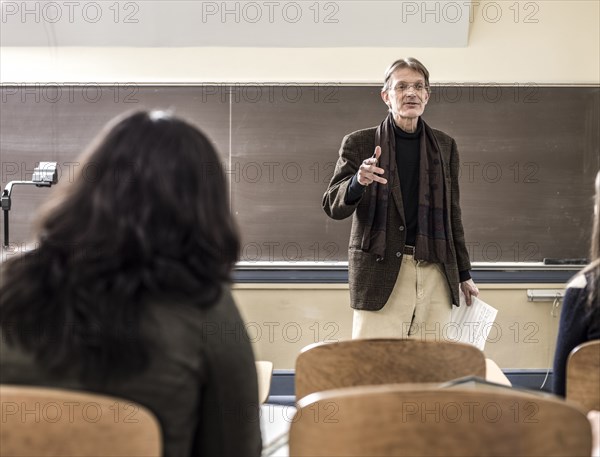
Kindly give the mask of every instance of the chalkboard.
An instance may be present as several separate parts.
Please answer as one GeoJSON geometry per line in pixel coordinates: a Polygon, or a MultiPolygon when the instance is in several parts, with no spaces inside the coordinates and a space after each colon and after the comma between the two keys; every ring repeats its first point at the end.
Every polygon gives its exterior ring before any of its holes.
{"type": "MultiPolygon", "coordinates": [[[[324,262],[346,260],[350,221],[333,221],[321,210],[321,198],[331,177],[343,136],[355,130],[379,124],[388,110],[379,96],[380,85],[299,84],[147,85],[53,85],[4,85],[1,89],[0,134],[1,186],[15,179],[30,179],[35,164],[40,161],[57,161],[62,182],[69,180],[79,154],[108,120],[125,110],[167,108],[197,124],[212,140],[220,153],[229,182],[231,206],[243,235],[241,262],[300,261],[324,262]]],[[[473,262],[533,262],[548,258],[582,258],[587,256],[593,210],[593,181],[600,164],[600,87],[565,87],[470,85],[435,85],[424,116],[428,123],[456,138],[461,162],[461,203],[468,248],[473,262]]],[[[14,189],[10,223],[12,250],[19,250],[32,236],[33,213],[53,190],[19,187],[14,189]]]]}

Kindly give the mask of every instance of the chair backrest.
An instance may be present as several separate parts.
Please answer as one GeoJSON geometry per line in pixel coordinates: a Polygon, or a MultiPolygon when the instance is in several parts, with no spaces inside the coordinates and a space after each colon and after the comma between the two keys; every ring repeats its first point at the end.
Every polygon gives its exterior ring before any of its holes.
{"type": "Polygon", "coordinates": [[[161,430],[158,421],[152,413],[144,407],[128,400],[78,391],[10,385],[0,385],[1,420],[0,431],[0,455],[4,457],[13,456],[122,456],[160,456],[162,452],[161,430]]]}
{"type": "Polygon", "coordinates": [[[296,400],[312,393],[336,388],[369,385],[401,383],[442,382],[466,376],[478,376],[484,378],[486,374],[485,357],[479,349],[471,345],[449,342],[436,342],[407,339],[360,339],[333,343],[319,343],[305,347],[297,357],[295,371],[295,382],[296,400]]]}
{"type": "Polygon", "coordinates": [[[256,361],[257,379],[258,379],[259,401],[261,404],[267,401],[270,390],[271,381],[273,368],[273,363],[269,361],[256,361]]]}
{"type": "Polygon", "coordinates": [[[570,354],[567,362],[566,383],[566,398],[571,401],[575,402],[586,411],[593,410],[600,410],[600,340],[595,340],[580,345],[573,349],[570,354]]]}
{"type": "Polygon", "coordinates": [[[546,398],[497,388],[462,388],[441,389],[422,384],[418,386],[408,385],[364,386],[316,393],[299,400],[297,413],[291,424],[289,443],[290,456],[364,456],[368,455],[387,456],[488,456],[495,457],[518,456],[590,456],[592,444],[591,427],[585,415],[576,407],[550,396],[546,398]]]}

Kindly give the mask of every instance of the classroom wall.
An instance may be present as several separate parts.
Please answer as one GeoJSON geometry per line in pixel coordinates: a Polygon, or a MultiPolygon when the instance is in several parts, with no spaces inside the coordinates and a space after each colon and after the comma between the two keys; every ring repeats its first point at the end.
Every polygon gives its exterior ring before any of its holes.
{"type": "MultiPolygon", "coordinates": [[[[352,330],[352,311],[350,307],[348,286],[343,284],[236,284],[233,292],[245,321],[248,334],[252,342],[257,360],[272,360],[276,369],[293,369],[296,356],[304,346],[322,341],[334,341],[350,339],[352,330]]],[[[527,289],[562,289],[564,284],[479,284],[480,297],[498,310],[497,318],[490,331],[484,352],[487,357],[493,359],[501,368],[518,369],[545,369],[552,366],[561,306],[553,307],[553,301],[527,301],[527,289]]],[[[425,339],[435,338],[432,334],[423,332],[425,339]]]]}
{"type": "MultiPolygon", "coordinates": [[[[193,82],[324,82],[370,83],[381,81],[384,68],[397,57],[411,55],[418,57],[427,65],[432,75],[432,82],[477,82],[559,84],[598,84],[600,77],[600,2],[589,0],[488,1],[473,2],[468,46],[457,48],[282,48],[212,47],[168,48],[90,48],[68,47],[26,48],[14,47],[0,49],[0,80],[4,82],[193,82]]],[[[364,24],[376,33],[377,24],[364,24]]],[[[94,24],[90,24],[90,33],[94,33],[94,24]]]]}
{"type": "MultiPolygon", "coordinates": [[[[413,55],[425,63],[431,72],[432,83],[467,82],[514,84],[598,84],[600,80],[600,1],[546,0],[513,2],[515,1],[475,2],[468,46],[453,48],[281,48],[215,47],[162,48],[0,47],[0,82],[5,83],[57,83],[61,82],[134,83],[241,83],[245,82],[352,83],[378,83],[386,66],[400,56],[413,55]],[[502,15],[497,21],[490,14],[499,7],[502,15]]],[[[304,285],[236,284],[234,290],[258,359],[272,360],[278,369],[293,368],[296,355],[303,346],[317,341],[350,338],[352,316],[347,285],[304,285]]],[[[557,313],[550,302],[533,303],[526,300],[526,289],[530,287],[561,288],[562,284],[516,285],[479,284],[483,299],[500,310],[497,322],[503,332],[498,342],[488,343],[485,353],[503,368],[548,368],[551,364],[558,322],[557,313]]],[[[377,24],[364,24],[375,31],[377,24]]]]}

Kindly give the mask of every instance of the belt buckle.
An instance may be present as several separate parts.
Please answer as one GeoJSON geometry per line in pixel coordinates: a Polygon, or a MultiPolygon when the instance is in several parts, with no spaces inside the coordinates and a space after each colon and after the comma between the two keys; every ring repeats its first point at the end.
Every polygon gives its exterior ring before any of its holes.
{"type": "Polygon", "coordinates": [[[414,246],[406,245],[404,247],[404,254],[414,256],[415,248],[414,246]]]}

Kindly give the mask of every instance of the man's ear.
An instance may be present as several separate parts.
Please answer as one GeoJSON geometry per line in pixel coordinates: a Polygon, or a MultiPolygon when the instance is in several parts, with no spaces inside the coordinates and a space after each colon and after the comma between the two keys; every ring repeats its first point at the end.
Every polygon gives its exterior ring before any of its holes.
{"type": "Polygon", "coordinates": [[[389,94],[387,90],[382,90],[380,94],[382,99],[387,106],[391,109],[389,98],[389,94]]]}

